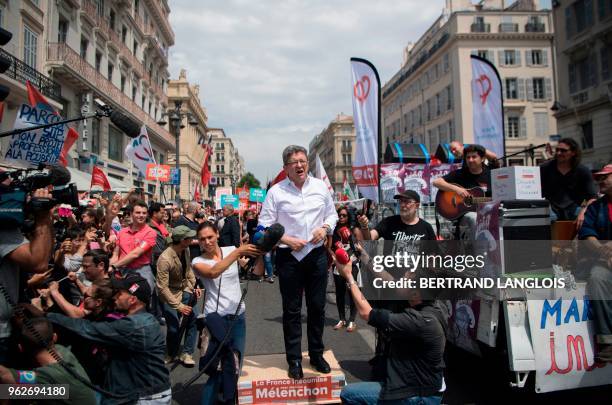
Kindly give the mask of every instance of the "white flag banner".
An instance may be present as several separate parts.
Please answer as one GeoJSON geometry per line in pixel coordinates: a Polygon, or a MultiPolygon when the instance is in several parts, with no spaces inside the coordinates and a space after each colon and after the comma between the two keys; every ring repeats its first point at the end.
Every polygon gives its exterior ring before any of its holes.
{"type": "Polygon", "coordinates": [[[125,149],[125,154],[128,160],[130,160],[137,168],[141,176],[145,177],[148,164],[156,164],[146,127],[143,124],[139,136],[132,139],[127,145],[125,149]]]}
{"type": "Polygon", "coordinates": [[[379,127],[379,103],[380,81],[377,71],[371,63],[363,59],[351,58],[353,114],[356,137],[356,150],[352,168],[353,177],[360,192],[366,198],[378,203],[378,149],[379,127]]]}
{"type": "Polygon", "coordinates": [[[471,56],[472,76],[472,80],[471,85],[472,89],[474,138],[474,143],[482,145],[487,149],[493,152],[498,156],[502,156],[505,154],[503,117],[502,86],[500,77],[496,69],[491,63],[473,55],[471,56]]]}
{"type": "Polygon", "coordinates": [[[333,196],[334,191],[329,179],[327,175],[321,160],[318,154],[316,154],[316,160],[315,177],[324,181],[328,189],[332,195],[333,196]]]}

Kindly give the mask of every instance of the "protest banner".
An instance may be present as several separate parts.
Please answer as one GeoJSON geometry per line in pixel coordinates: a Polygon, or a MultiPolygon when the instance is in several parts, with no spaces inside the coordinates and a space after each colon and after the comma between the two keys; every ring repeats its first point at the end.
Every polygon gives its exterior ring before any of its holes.
{"type": "Polygon", "coordinates": [[[171,167],[168,165],[158,165],[151,163],[146,166],[146,176],[145,176],[147,180],[164,182],[168,182],[171,177],[171,167]]]}
{"type": "Polygon", "coordinates": [[[236,211],[240,208],[240,203],[239,196],[236,194],[225,194],[220,196],[220,206],[222,207],[229,204],[233,206],[236,211]]]}
{"type": "Polygon", "coordinates": [[[266,192],[264,189],[260,188],[251,188],[249,191],[250,193],[249,197],[249,201],[254,202],[262,202],[264,201],[266,196],[266,192]]]}

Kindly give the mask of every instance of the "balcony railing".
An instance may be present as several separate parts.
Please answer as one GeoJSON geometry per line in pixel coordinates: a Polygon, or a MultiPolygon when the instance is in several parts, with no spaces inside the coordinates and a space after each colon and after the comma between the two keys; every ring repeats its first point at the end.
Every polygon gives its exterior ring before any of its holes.
{"type": "Polygon", "coordinates": [[[63,43],[48,43],[47,63],[63,66],[70,71],[72,75],[79,78],[100,94],[106,98],[108,102],[120,107],[124,109],[157,134],[162,140],[170,145],[174,145],[174,138],[166,129],[162,127],[130,98],[99,72],[75,51],[67,45],[63,43]]]}
{"type": "Polygon", "coordinates": [[[572,100],[575,105],[579,105],[588,102],[589,98],[588,95],[588,91],[583,91],[572,96],[572,100]]]}
{"type": "Polygon", "coordinates": [[[59,84],[45,76],[16,57],[2,49],[0,49],[0,56],[11,61],[11,66],[3,73],[7,76],[21,83],[25,84],[28,80],[44,95],[59,101],[61,98],[61,87],[59,84]]]}
{"type": "Polygon", "coordinates": [[[541,23],[527,23],[525,26],[525,32],[545,32],[545,24],[541,23]]]}
{"type": "Polygon", "coordinates": [[[471,32],[487,33],[490,32],[490,24],[488,23],[474,23],[472,24],[471,25],[471,32]]]}
{"type": "Polygon", "coordinates": [[[519,26],[517,23],[503,23],[499,24],[499,32],[505,33],[506,32],[518,32],[519,26]]]}
{"type": "Polygon", "coordinates": [[[96,25],[109,40],[113,44],[119,49],[119,57],[123,58],[132,68],[136,75],[148,83],[153,91],[158,97],[163,105],[167,105],[167,95],[164,93],[162,88],[156,83],[152,83],[152,79],[146,70],[142,62],[138,60],[134,54],[121,39],[118,33],[110,27],[109,21],[97,14],[97,8],[92,0],[82,0],[81,6],[84,13],[88,14],[96,23],[96,25]]]}

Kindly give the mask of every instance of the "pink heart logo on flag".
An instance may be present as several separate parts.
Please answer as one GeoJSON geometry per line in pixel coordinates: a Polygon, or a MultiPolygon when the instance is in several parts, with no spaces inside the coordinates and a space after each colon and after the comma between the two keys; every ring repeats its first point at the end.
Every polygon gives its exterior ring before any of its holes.
{"type": "Polygon", "coordinates": [[[357,80],[356,84],[354,86],[354,93],[355,97],[359,102],[363,103],[368,96],[370,91],[371,84],[370,80],[368,76],[364,75],[361,80],[357,80]],[[367,83],[367,88],[365,87],[367,83]]]}
{"type": "Polygon", "coordinates": [[[476,81],[480,86],[481,90],[480,95],[481,102],[483,105],[485,104],[489,94],[490,93],[492,89],[492,85],[490,80],[488,76],[484,74],[479,77],[476,81]],[[487,87],[485,89],[485,82],[487,83],[487,87]]]}

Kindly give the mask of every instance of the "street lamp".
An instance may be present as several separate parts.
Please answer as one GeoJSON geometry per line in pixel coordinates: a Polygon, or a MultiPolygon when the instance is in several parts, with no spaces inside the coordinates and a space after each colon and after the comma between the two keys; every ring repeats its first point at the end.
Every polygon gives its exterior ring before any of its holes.
{"type": "Polygon", "coordinates": [[[198,121],[190,112],[182,111],[182,101],[178,100],[174,102],[175,105],[174,109],[171,109],[166,112],[162,113],[161,119],[157,122],[161,127],[168,123],[163,117],[168,117],[170,125],[169,124],[170,132],[175,136],[175,166],[179,180],[175,187],[176,199],[177,203],[180,203],[180,164],[179,160],[180,152],[180,130],[185,127],[182,123],[183,119],[187,118],[189,125],[193,127],[198,126],[198,121]]]}

